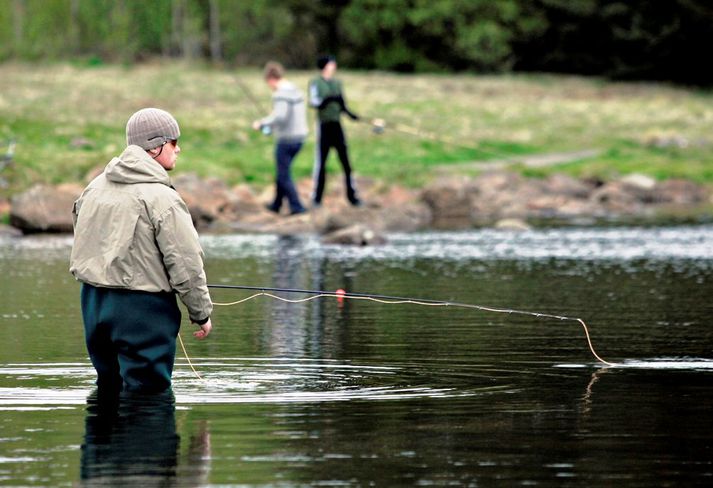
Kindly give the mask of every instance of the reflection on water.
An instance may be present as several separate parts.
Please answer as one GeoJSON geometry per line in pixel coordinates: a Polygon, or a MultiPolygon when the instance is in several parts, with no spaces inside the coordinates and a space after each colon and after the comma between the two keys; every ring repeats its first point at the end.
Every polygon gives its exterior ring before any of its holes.
{"type": "MultiPolygon", "coordinates": [[[[66,271],[70,240],[63,237],[0,241],[0,324],[6,332],[0,362],[0,486],[155,485],[168,486],[385,486],[442,485],[479,486],[709,486],[713,476],[713,382],[713,330],[710,326],[710,297],[713,292],[713,226],[652,229],[634,228],[537,230],[518,234],[494,231],[393,236],[387,246],[371,248],[323,246],[313,237],[204,236],[209,279],[216,283],[381,293],[516,309],[585,318],[596,350],[616,366],[607,368],[591,356],[579,323],[471,310],[321,299],[292,305],[261,296],[235,307],[216,308],[214,333],[209,341],[196,342],[183,330],[188,353],[204,379],[196,378],[179,352],[174,378],[175,401],[152,403],[126,398],[105,405],[92,396],[94,373],[84,350],[77,285],[66,271]]],[[[227,302],[247,297],[248,293],[216,289],[213,299],[227,302]]]]}
{"type": "Polygon", "coordinates": [[[175,478],[179,444],[174,415],[175,408],[172,395],[142,396],[124,396],[95,392],[87,401],[87,407],[84,442],[81,447],[81,477],[84,486],[100,485],[109,482],[139,486],[164,486],[170,478],[175,478]]]}
{"type": "MultiPolygon", "coordinates": [[[[265,328],[265,340],[272,356],[279,356],[304,351],[311,332],[303,329],[317,326],[317,322],[306,320],[305,307],[300,307],[293,304],[282,302],[273,303],[270,319],[265,328]]],[[[299,288],[305,285],[306,277],[302,261],[295,255],[294,251],[299,248],[299,239],[289,236],[284,236],[277,239],[274,246],[274,255],[273,270],[271,282],[277,287],[284,288],[299,288]]],[[[314,278],[319,279],[318,273],[314,278]]]]}
{"type": "Polygon", "coordinates": [[[87,400],[84,442],[81,447],[81,486],[139,486],[143,487],[160,486],[202,486],[207,479],[210,450],[210,435],[204,422],[197,435],[191,437],[187,463],[178,479],[180,439],[176,429],[174,397],[171,391],[158,396],[94,391],[87,400]]]}

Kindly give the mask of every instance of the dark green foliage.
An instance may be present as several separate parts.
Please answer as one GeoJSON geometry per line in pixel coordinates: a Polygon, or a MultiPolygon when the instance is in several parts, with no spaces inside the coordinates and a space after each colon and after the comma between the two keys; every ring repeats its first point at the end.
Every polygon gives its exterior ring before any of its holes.
{"type": "Polygon", "coordinates": [[[654,2],[646,0],[537,0],[537,10],[542,14],[546,28],[542,36],[525,40],[517,39],[514,44],[517,60],[514,69],[601,75],[616,79],[650,79],[709,85],[713,83],[713,75],[703,67],[713,36],[713,3],[705,0],[667,0],[654,2]]]}
{"type": "Polygon", "coordinates": [[[345,42],[352,50],[347,49],[347,57],[353,65],[402,71],[419,71],[476,69],[482,71],[506,70],[513,62],[512,40],[521,36],[525,37],[541,29],[541,24],[525,16],[517,0],[506,0],[495,2],[487,0],[445,0],[434,2],[427,0],[353,0],[342,15],[345,42]]]}
{"type": "Polygon", "coordinates": [[[713,4],[708,0],[441,0],[150,0],[0,0],[0,60],[81,59],[132,62],[160,56],[204,59],[236,65],[261,65],[271,57],[293,68],[313,68],[315,58],[321,53],[335,53],[346,67],[410,72],[441,71],[503,72],[508,71],[548,71],[598,75],[621,79],[653,79],[705,85],[713,84],[713,75],[701,67],[713,38],[713,4]]]}

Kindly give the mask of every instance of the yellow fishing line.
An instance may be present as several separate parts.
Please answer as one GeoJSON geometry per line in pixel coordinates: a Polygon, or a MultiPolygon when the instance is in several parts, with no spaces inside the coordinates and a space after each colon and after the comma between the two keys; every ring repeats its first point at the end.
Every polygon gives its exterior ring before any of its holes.
{"type": "MultiPolygon", "coordinates": [[[[322,293],[299,299],[289,299],[265,292],[258,292],[239,300],[231,302],[212,302],[216,306],[234,306],[262,296],[289,303],[302,303],[325,297],[331,298],[372,301],[382,304],[411,304],[424,306],[469,308],[497,313],[520,314],[543,318],[551,318],[578,322],[583,328],[589,349],[593,356],[602,363],[608,366],[615,366],[615,363],[608,362],[597,354],[592,343],[588,327],[582,318],[562,316],[549,314],[517,310],[495,308],[477,305],[445,302],[427,302],[413,299],[389,300],[366,296],[355,296],[347,294],[327,293],[322,293]]],[[[178,339],[187,361],[196,376],[202,379],[194,367],[189,357],[184,344],[179,333],[178,339]]]]}
{"type": "Polygon", "coordinates": [[[258,292],[243,299],[232,302],[212,302],[217,306],[231,306],[243,303],[261,296],[265,296],[277,300],[289,303],[301,303],[306,302],[320,298],[328,297],[341,299],[346,298],[353,300],[364,300],[371,301],[383,304],[411,304],[425,306],[470,308],[485,311],[497,313],[518,314],[528,315],[540,318],[552,318],[560,320],[575,321],[579,323],[583,328],[589,349],[593,356],[602,363],[608,366],[615,366],[615,363],[608,362],[598,355],[594,348],[587,324],[580,318],[554,315],[550,314],[517,310],[496,308],[477,305],[445,302],[428,302],[411,299],[395,300],[389,300],[366,296],[355,296],[347,294],[327,293],[321,293],[301,299],[289,299],[265,292],[258,292]]]}
{"type": "Polygon", "coordinates": [[[190,359],[180,333],[177,336],[178,340],[183,352],[186,359],[190,367],[195,375],[199,380],[203,379],[193,365],[191,360],[190,359]]]}

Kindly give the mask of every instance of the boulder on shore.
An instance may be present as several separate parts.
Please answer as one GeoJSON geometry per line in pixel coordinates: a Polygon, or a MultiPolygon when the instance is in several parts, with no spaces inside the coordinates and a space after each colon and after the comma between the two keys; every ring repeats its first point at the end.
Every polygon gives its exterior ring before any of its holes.
{"type": "Polygon", "coordinates": [[[472,199],[477,196],[478,191],[469,178],[455,177],[439,179],[429,184],[423,189],[420,198],[430,209],[432,216],[432,225],[437,228],[468,227],[472,225],[471,209],[472,205],[472,199]]]}
{"type": "Polygon", "coordinates": [[[523,220],[514,218],[505,218],[507,219],[502,219],[496,222],[495,227],[496,229],[519,232],[531,230],[531,226],[523,220]]]}
{"type": "Polygon", "coordinates": [[[653,193],[653,200],[657,203],[679,205],[699,205],[707,201],[709,197],[708,193],[704,187],[693,182],[679,179],[672,179],[658,183],[654,188],[653,193]]]}
{"type": "Polygon", "coordinates": [[[11,200],[10,224],[19,229],[25,234],[42,232],[55,233],[68,233],[73,231],[72,209],[74,202],[79,196],[83,189],[79,184],[63,184],[58,186],[36,185],[24,192],[14,196],[11,200]]]}
{"type": "MultiPolygon", "coordinates": [[[[272,185],[259,193],[245,183],[231,188],[223,181],[216,178],[201,178],[192,173],[178,175],[173,183],[186,203],[198,230],[214,232],[249,232],[285,234],[317,233],[324,235],[324,241],[361,245],[379,243],[386,232],[411,232],[423,229],[465,229],[477,226],[494,226],[502,228],[526,228],[527,222],[577,218],[582,219],[616,216],[651,216],[670,208],[699,210],[712,203],[709,188],[691,181],[681,180],[656,181],[645,175],[630,175],[613,181],[583,180],[564,175],[553,175],[545,179],[527,178],[512,172],[492,171],[473,177],[446,177],[431,182],[420,191],[365,179],[361,183],[362,205],[354,207],[345,200],[342,187],[334,183],[320,206],[298,215],[289,215],[285,205],[279,215],[266,209],[265,204],[274,198],[272,185]]],[[[38,185],[12,198],[9,205],[10,223],[24,232],[72,232],[71,207],[83,189],[78,184],[56,186],[38,185]]],[[[305,199],[310,182],[303,179],[297,184],[305,199]]]]}
{"type": "Polygon", "coordinates": [[[0,224],[0,238],[7,237],[13,238],[23,236],[22,231],[14,227],[4,224],[0,224]]]}
{"type": "Polygon", "coordinates": [[[259,203],[252,193],[244,187],[236,187],[234,191],[230,189],[224,181],[217,178],[202,179],[192,172],[180,175],[173,180],[174,186],[185,202],[191,214],[194,224],[198,230],[206,230],[216,221],[228,222],[238,220],[245,214],[253,212],[259,208],[259,203]]]}

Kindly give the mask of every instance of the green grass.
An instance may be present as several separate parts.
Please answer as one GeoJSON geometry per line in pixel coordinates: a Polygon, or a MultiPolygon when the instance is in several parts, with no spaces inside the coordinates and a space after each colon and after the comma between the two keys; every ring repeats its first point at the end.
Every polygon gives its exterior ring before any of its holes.
{"type": "MultiPolygon", "coordinates": [[[[577,176],[610,179],[636,171],[661,179],[677,177],[713,184],[713,94],[658,84],[611,83],[598,79],[558,76],[399,75],[384,73],[340,72],[351,108],[365,117],[380,117],[388,121],[385,133],[375,136],[368,124],[344,121],[353,165],[357,174],[413,186],[424,184],[443,166],[548,153],[597,149],[600,156],[548,168],[532,169],[515,164],[513,168],[527,175],[541,177],[557,171],[577,176]],[[677,138],[689,142],[687,147],[657,148],[651,140],[677,138]],[[442,141],[406,134],[398,129],[416,129],[442,141]]],[[[1,194],[8,195],[37,182],[81,181],[91,169],[104,165],[125,147],[124,124],[133,111],[146,106],[157,106],[171,111],[179,120],[183,134],[177,172],[193,171],[203,176],[216,176],[232,184],[247,182],[259,186],[273,182],[273,140],[249,129],[251,121],[268,111],[270,93],[257,70],[219,71],[196,65],[168,62],[134,66],[103,66],[0,64],[0,154],[9,138],[17,139],[15,163],[1,174],[11,183],[1,194]],[[236,80],[246,86],[263,107],[257,108],[236,80]],[[74,147],[71,142],[79,138],[89,141],[88,147],[74,147]]],[[[294,165],[297,179],[311,175],[314,146],[312,135],[294,165]]],[[[313,72],[290,72],[288,77],[304,89],[313,72]]],[[[330,160],[331,172],[338,173],[334,154],[330,160]]],[[[465,165],[463,171],[473,173],[473,166],[465,165]]]]}

